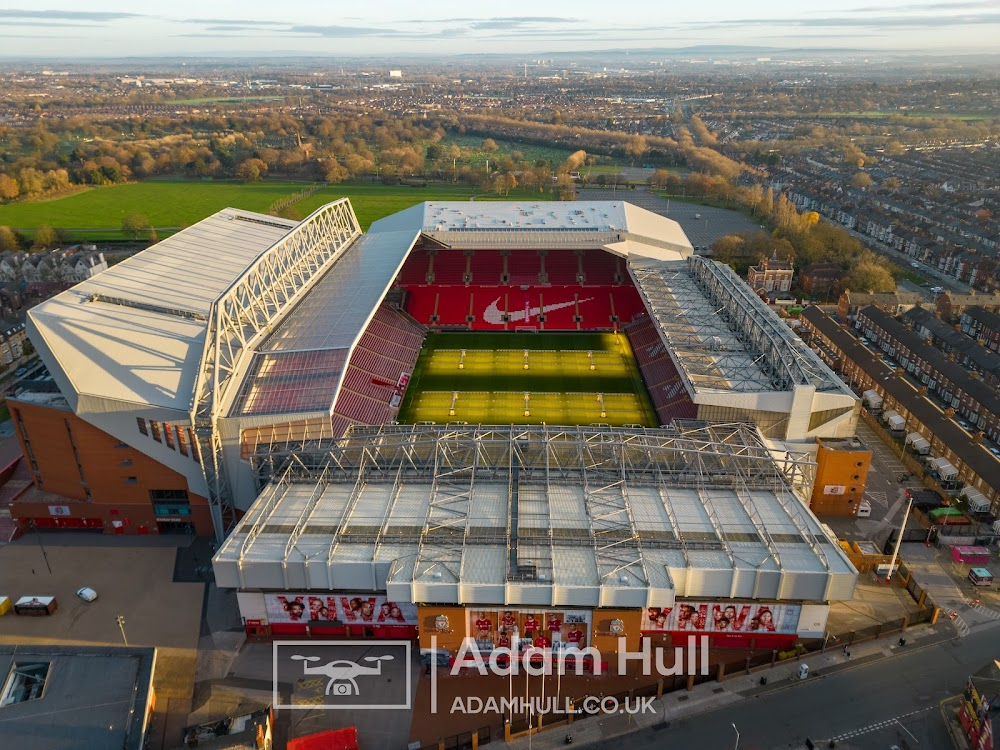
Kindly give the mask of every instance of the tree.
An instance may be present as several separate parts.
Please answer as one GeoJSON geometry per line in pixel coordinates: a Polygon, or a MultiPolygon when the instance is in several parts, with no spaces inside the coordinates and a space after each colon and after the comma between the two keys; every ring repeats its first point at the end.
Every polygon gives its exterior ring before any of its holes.
{"type": "Polygon", "coordinates": [[[333,184],[340,183],[346,180],[350,177],[350,172],[335,159],[328,159],[323,165],[325,181],[333,184]]]}
{"type": "Polygon", "coordinates": [[[495,152],[498,150],[498,146],[494,139],[490,138],[485,138],[482,143],[482,150],[489,152],[495,152]]]}
{"type": "Polygon", "coordinates": [[[760,212],[765,215],[770,215],[774,209],[774,192],[772,187],[768,187],[764,192],[760,207],[760,212]]]}
{"type": "Polygon", "coordinates": [[[625,146],[625,153],[632,159],[633,164],[641,159],[648,150],[648,144],[646,138],[640,135],[636,135],[629,138],[625,146]]]}
{"type": "Polygon", "coordinates": [[[138,240],[140,236],[147,235],[152,228],[148,219],[144,216],[138,213],[131,213],[122,220],[121,227],[122,233],[131,240],[138,240]]]}
{"type": "Polygon", "coordinates": [[[251,182],[261,181],[267,173],[268,169],[267,165],[263,160],[256,158],[250,158],[240,163],[236,170],[236,177],[241,180],[251,182]]]}
{"type": "Polygon", "coordinates": [[[494,188],[498,196],[499,195],[508,195],[511,189],[517,188],[517,181],[514,175],[510,173],[502,173],[497,175],[494,182],[494,188]]]}
{"type": "Polygon", "coordinates": [[[863,257],[860,261],[852,265],[846,276],[840,281],[841,290],[848,289],[864,292],[890,292],[896,290],[896,283],[890,271],[876,258],[863,257]]]}
{"type": "Polygon", "coordinates": [[[864,172],[857,172],[852,177],[850,181],[851,188],[852,187],[860,189],[865,189],[870,187],[874,184],[871,176],[864,172]]]}
{"type": "Polygon", "coordinates": [[[710,254],[712,259],[725,264],[731,264],[740,259],[745,257],[746,253],[744,249],[745,241],[744,237],[734,234],[722,236],[710,246],[710,254]]]}
{"type": "Polygon", "coordinates": [[[882,187],[888,190],[898,190],[901,186],[901,181],[896,177],[890,177],[882,181],[881,186],[882,187]]]}
{"type": "Polygon", "coordinates": [[[560,201],[571,201],[575,199],[575,188],[572,179],[568,173],[562,173],[557,178],[556,187],[560,201]]]}
{"type": "Polygon", "coordinates": [[[18,181],[20,188],[20,194],[31,197],[39,195],[44,191],[43,173],[38,170],[30,167],[21,170],[18,174],[18,181]]]}
{"type": "Polygon", "coordinates": [[[0,252],[15,252],[20,250],[20,242],[15,232],[8,226],[0,226],[0,252]]]}
{"type": "Polygon", "coordinates": [[[885,156],[900,156],[906,153],[906,148],[897,140],[889,140],[886,144],[884,150],[885,156]]]}
{"type": "Polygon", "coordinates": [[[586,152],[582,150],[578,150],[570,155],[559,167],[557,171],[561,173],[568,173],[577,171],[584,165],[587,156],[586,152]]]}
{"type": "Polygon", "coordinates": [[[5,174],[0,174],[0,200],[11,200],[17,197],[20,193],[20,188],[17,180],[5,174]]]}
{"type": "Polygon", "coordinates": [[[55,248],[60,244],[60,237],[58,231],[52,227],[47,225],[40,225],[36,227],[32,249],[55,248]]]}

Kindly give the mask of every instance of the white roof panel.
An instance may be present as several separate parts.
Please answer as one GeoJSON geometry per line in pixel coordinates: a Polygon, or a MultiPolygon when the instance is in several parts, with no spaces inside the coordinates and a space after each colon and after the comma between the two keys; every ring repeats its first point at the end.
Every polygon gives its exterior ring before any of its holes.
{"type": "Polygon", "coordinates": [[[227,208],[28,311],[29,329],[51,370],[60,371],[76,393],[185,411],[189,411],[207,326],[205,318],[213,301],[262,253],[295,226],[295,222],[227,208]]]}

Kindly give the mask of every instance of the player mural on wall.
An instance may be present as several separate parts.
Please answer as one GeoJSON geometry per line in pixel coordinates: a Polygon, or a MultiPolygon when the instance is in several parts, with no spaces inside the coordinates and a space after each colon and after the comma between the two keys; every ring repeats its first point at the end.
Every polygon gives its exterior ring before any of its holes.
{"type": "Polygon", "coordinates": [[[796,633],[801,606],[796,605],[712,602],[677,602],[674,607],[649,607],[644,611],[641,630],[645,632],[667,632],[671,631],[725,633],[747,633],[752,632],[785,634],[796,633]]]}

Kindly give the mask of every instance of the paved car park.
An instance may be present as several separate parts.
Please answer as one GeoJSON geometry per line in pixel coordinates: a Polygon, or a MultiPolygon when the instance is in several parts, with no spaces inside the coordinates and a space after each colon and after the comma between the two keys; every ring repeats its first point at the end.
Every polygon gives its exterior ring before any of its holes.
{"type": "Polygon", "coordinates": [[[586,189],[577,191],[578,200],[596,200],[625,201],[678,222],[695,248],[708,247],[722,236],[739,232],[760,230],[760,223],[754,223],[743,214],[737,211],[664,198],[648,192],[638,187],[634,190],[586,189]]]}
{"type": "Polygon", "coordinates": [[[864,496],[872,506],[872,515],[868,518],[850,518],[824,517],[820,519],[832,528],[840,538],[850,541],[870,540],[881,545],[888,536],[890,527],[898,527],[906,506],[905,489],[922,489],[924,485],[915,477],[911,477],[908,469],[891,446],[886,445],[868,425],[859,420],[857,434],[862,442],[873,454],[864,496]],[[904,476],[908,477],[902,482],[898,481],[904,476]]]}
{"type": "Polygon", "coordinates": [[[156,646],[157,662],[153,680],[158,699],[150,731],[150,750],[174,747],[190,713],[205,584],[173,582],[177,545],[188,542],[188,537],[130,538],[64,532],[29,534],[0,548],[0,596],[9,596],[13,602],[22,596],[55,597],[58,607],[51,616],[35,617],[18,616],[11,612],[0,618],[0,644],[115,645],[123,645],[122,628],[130,646],[156,646]],[[94,602],[84,601],[76,592],[85,585],[98,593],[94,602]],[[119,627],[118,616],[125,618],[119,627]]]}

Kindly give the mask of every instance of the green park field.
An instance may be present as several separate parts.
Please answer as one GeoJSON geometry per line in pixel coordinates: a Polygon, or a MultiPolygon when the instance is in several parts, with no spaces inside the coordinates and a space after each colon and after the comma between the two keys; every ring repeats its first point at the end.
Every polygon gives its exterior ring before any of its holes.
{"type": "Polygon", "coordinates": [[[447,333],[429,333],[420,355],[398,417],[400,422],[458,422],[493,424],[559,424],[568,425],[602,423],[613,425],[636,424],[653,427],[658,424],[626,337],[610,333],[447,333]]]}
{"type": "MultiPolygon", "coordinates": [[[[0,205],[0,223],[29,236],[38,225],[52,226],[64,231],[69,238],[79,240],[122,239],[120,228],[124,217],[135,212],[144,216],[162,237],[198,221],[226,207],[232,207],[264,213],[274,202],[303,190],[309,183],[286,181],[267,181],[257,182],[181,180],[167,181],[154,180],[85,190],[62,198],[0,205]]],[[[430,183],[427,187],[412,187],[404,185],[360,184],[330,185],[293,204],[294,213],[303,218],[320,206],[345,196],[350,198],[363,229],[367,229],[373,221],[426,200],[467,200],[479,191],[472,188],[458,185],[430,183]]]]}

